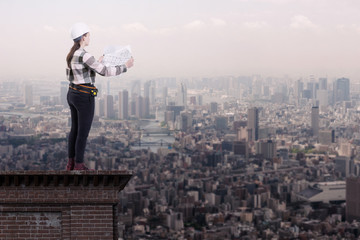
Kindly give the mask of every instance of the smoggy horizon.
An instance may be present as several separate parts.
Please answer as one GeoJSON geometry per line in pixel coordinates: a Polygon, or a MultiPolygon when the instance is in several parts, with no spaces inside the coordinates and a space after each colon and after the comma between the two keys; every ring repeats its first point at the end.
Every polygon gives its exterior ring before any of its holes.
{"type": "Polygon", "coordinates": [[[338,1],[334,0],[262,0],[194,1],[169,1],[161,0],[154,2],[142,0],[128,1],[108,1],[104,2],[92,1],[67,1],[51,2],[42,0],[34,1],[0,1],[0,12],[2,35],[0,41],[1,61],[1,78],[30,78],[40,76],[52,76],[65,79],[65,57],[72,45],[69,30],[73,23],[81,21],[87,23],[91,29],[91,43],[86,49],[98,59],[107,45],[131,45],[136,65],[126,74],[126,78],[145,78],[169,76],[180,77],[196,76],[247,75],[259,74],[265,76],[284,76],[299,77],[313,75],[317,77],[348,77],[354,82],[360,81],[360,72],[357,62],[360,51],[360,2],[353,0],[338,1]]]}

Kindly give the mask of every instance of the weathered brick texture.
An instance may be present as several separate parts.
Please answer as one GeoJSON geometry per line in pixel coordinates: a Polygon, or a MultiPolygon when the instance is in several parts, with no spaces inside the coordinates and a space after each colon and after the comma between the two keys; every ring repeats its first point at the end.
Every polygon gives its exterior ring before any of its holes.
{"type": "Polygon", "coordinates": [[[124,187],[131,177],[131,173],[120,171],[71,172],[61,171],[15,171],[13,172],[0,172],[0,239],[45,239],[49,240],[56,239],[117,239],[117,217],[115,209],[118,203],[118,194],[124,187]]]}

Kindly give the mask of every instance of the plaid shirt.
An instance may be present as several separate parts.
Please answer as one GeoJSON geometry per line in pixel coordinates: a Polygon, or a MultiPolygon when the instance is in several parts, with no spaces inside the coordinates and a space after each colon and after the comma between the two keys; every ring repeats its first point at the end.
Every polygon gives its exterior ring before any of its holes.
{"type": "Polygon", "coordinates": [[[66,71],[67,79],[72,83],[76,84],[95,83],[95,77],[96,73],[97,73],[103,76],[115,76],[127,71],[126,65],[112,66],[107,67],[103,64],[99,62],[90,54],[83,49],[79,48],[81,49],[76,50],[71,61],[71,69],[67,68],[66,71]]]}

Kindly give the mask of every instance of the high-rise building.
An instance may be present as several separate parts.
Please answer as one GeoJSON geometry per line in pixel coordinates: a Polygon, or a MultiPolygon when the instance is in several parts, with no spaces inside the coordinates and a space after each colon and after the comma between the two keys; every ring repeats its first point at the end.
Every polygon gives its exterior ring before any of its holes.
{"type": "Polygon", "coordinates": [[[336,102],[349,101],[350,99],[350,80],[347,78],[338,78],[334,83],[334,89],[333,87],[334,95],[334,100],[336,104],[336,102]]]}
{"type": "Polygon", "coordinates": [[[181,121],[180,126],[181,130],[185,132],[189,130],[191,128],[192,124],[192,116],[191,112],[181,112],[180,117],[181,115],[181,121]]]}
{"type": "Polygon", "coordinates": [[[349,157],[341,156],[337,156],[334,161],[335,165],[335,171],[340,173],[342,177],[350,177],[353,172],[354,166],[354,160],[349,157]]]}
{"type": "Polygon", "coordinates": [[[197,98],[197,102],[199,106],[202,106],[203,104],[203,96],[202,95],[198,95],[197,98]]]}
{"type": "Polygon", "coordinates": [[[295,89],[295,96],[298,101],[302,98],[302,94],[304,89],[304,84],[301,80],[297,80],[296,82],[295,89]]]}
{"type": "Polygon", "coordinates": [[[276,155],[276,142],[271,141],[273,140],[268,140],[266,141],[262,141],[256,142],[255,146],[255,150],[256,154],[262,155],[263,157],[267,159],[271,159],[275,157],[276,155]]]}
{"type": "Polygon", "coordinates": [[[168,90],[168,88],[167,87],[163,87],[162,98],[163,98],[163,102],[166,107],[167,104],[168,90]]]}
{"type": "Polygon", "coordinates": [[[187,88],[185,84],[186,83],[181,83],[179,87],[178,96],[178,105],[180,106],[184,106],[186,109],[187,105],[187,88]]]}
{"type": "Polygon", "coordinates": [[[251,132],[251,136],[249,136],[249,141],[257,141],[259,136],[259,112],[258,108],[255,107],[253,108],[248,109],[248,121],[247,125],[249,133],[251,132]]]}
{"type": "Polygon", "coordinates": [[[211,102],[210,105],[210,112],[213,113],[217,113],[218,109],[218,103],[216,102],[211,102]]]}
{"type": "Polygon", "coordinates": [[[319,142],[322,144],[326,145],[330,145],[330,144],[335,142],[335,131],[333,130],[323,130],[321,131],[320,129],[319,134],[319,142]]]}
{"type": "Polygon", "coordinates": [[[360,189],[360,177],[350,177],[346,179],[346,220],[349,222],[353,222],[353,220],[355,220],[360,221],[360,193],[359,195],[360,189]]]}
{"type": "MultiPolygon", "coordinates": [[[[178,106],[172,105],[168,105],[166,108],[166,112],[173,112],[173,119],[171,121],[175,122],[174,121],[176,120],[177,116],[180,116],[180,113],[184,110],[184,106],[178,106]]],[[[170,121],[170,120],[169,118],[168,121],[170,121]]]]}
{"type": "Polygon", "coordinates": [[[114,102],[113,97],[112,95],[106,95],[105,98],[104,105],[105,113],[105,117],[108,118],[112,119],[115,118],[114,106],[114,102]]]}
{"type": "Polygon", "coordinates": [[[24,86],[24,104],[27,106],[33,106],[33,90],[32,85],[28,84],[24,86]]]}
{"type": "Polygon", "coordinates": [[[143,108],[144,103],[143,103],[144,101],[142,96],[138,96],[136,99],[135,104],[136,108],[135,106],[135,116],[138,118],[143,118],[144,116],[144,106],[143,108]]]}
{"type": "Polygon", "coordinates": [[[96,98],[95,111],[95,115],[99,117],[101,117],[105,116],[104,105],[104,99],[100,98],[96,98]]]}
{"type": "Polygon", "coordinates": [[[145,97],[144,99],[143,97],[143,117],[148,118],[150,115],[150,101],[149,97],[145,97]]]}
{"type": "Polygon", "coordinates": [[[250,150],[246,141],[234,141],[233,144],[233,149],[234,155],[242,155],[246,157],[244,158],[248,158],[250,150]]]}
{"type": "Polygon", "coordinates": [[[311,128],[313,136],[318,136],[319,134],[319,107],[315,106],[313,108],[312,106],[311,117],[311,128]]]}
{"type": "Polygon", "coordinates": [[[130,114],[131,116],[135,116],[136,114],[136,101],[134,98],[132,101],[131,99],[130,106],[130,114]]]}
{"type": "Polygon", "coordinates": [[[126,90],[121,91],[123,92],[119,92],[119,119],[128,119],[129,115],[128,104],[129,106],[129,102],[128,91],[126,90]]]}
{"type": "Polygon", "coordinates": [[[67,81],[61,81],[60,86],[60,99],[61,105],[64,105],[62,106],[66,107],[68,106],[67,99],[67,94],[69,87],[69,82],[67,81]]]}

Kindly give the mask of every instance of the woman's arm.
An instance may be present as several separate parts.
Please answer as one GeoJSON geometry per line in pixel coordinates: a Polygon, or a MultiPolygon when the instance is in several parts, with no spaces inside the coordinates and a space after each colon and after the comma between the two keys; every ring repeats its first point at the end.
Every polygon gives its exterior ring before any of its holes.
{"type": "Polygon", "coordinates": [[[83,62],[85,65],[99,74],[103,76],[115,76],[127,71],[127,67],[126,64],[115,66],[106,66],[100,62],[95,59],[95,57],[88,53],[85,53],[83,57],[83,62]]]}

